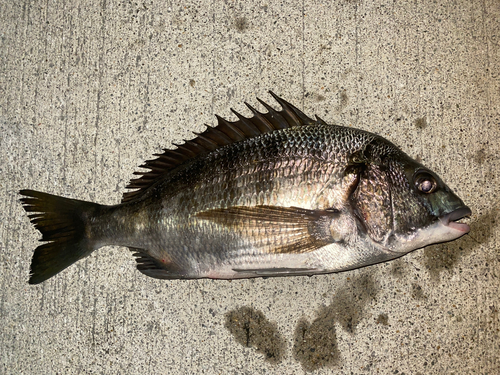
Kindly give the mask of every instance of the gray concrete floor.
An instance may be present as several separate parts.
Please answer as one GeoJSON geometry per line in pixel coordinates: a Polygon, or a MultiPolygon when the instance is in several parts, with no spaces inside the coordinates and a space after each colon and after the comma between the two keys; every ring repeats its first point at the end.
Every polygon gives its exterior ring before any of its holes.
{"type": "Polygon", "coordinates": [[[267,1],[42,1],[0,1],[0,342],[0,374],[29,374],[287,374],[311,372],[325,374],[500,374],[499,309],[499,253],[500,7],[498,1],[267,1]],[[271,89],[311,115],[317,114],[328,122],[364,128],[386,137],[436,171],[473,209],[470,235],[449,244],[427,247],[395,261],[349,272],[324,276],[232,281],[160,281],[143,276],[135,268],[134,259],[125,248],[106,247],[40,286],[27,285],[31,255],[39,236],[29,222],[18,200],[18,189],[29,188],[109,204],[118,203],[134,169],[153,154],[214,122],[214,113],[231,118],[230,106],[248,115],[242,101],[257,104],[255,96],[273,102],[267,91],[271,89]]]}

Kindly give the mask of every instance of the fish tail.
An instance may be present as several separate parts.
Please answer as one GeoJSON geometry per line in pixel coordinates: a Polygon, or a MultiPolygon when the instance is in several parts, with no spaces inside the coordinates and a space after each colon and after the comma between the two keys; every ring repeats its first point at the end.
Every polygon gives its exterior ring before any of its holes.
{"type": "Polygon", "coordinates": [[[90,220],[103,206],[90,202],[66,198],[31,190],[21,190],[20,194],[24,196],[20,200],[32,223],[42,234],[42,241],[49,241],[36,248],[31,263],[29,284],[38,284],[52,277],[77,261],[87,256],[95,250],[95,241],[91,240],[90,220]]]}

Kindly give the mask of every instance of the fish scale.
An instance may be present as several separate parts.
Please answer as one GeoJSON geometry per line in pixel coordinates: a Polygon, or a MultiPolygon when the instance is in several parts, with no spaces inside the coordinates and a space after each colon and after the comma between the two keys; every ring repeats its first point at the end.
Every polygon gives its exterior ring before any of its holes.
{"type": "Polygon", "coordinates": [[[128,247],[136,257],[138,270],[147,276],[166,279],[219,278],[226,279],[268,276],[312,275],[347,270],[397,258],[410,251],[435,243],[453,240],[469,232],[468,225],[458,221],[471,211],[435,173],[409,157],[392,143],[378,135],[358,129],[328,124],[319,118],[311,119],[291,104],[271,93],[282,107],[279,111],[259,100],[268,112],[262,113],[247,105],[254,116],[248,118],[234,112],[239,120],[231,122],[217,116],[218,127],[209,127],[195,138],[164,152],[141,166],[147,170],[133,173],[138,177],[130,182],[121,204],[109,206],[61,197],[31,190],[21,190],[23,205],[35,227],[42,233],[42,244],[33,253],[29,283],[36,284],[44,281],[103,246],[114,245],[128,247]]]}

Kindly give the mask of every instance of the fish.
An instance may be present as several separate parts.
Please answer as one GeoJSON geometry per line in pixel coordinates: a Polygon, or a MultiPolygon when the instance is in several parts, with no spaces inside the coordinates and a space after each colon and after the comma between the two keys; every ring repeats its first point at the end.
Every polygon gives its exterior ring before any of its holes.
{"type": "Polygon", "coordinates": [[[322,274],[350,270],[398,258],[412,251],[433,244],[455,240],[469,232],[470,227],[463,219],[471,215],[471,210],[433,171],[414,160],[387,139],[368,131],[327,123],[317,116],[313,119],[285,100],[269,92],[282,108],[277,109],[257,98],[266,111],[262,112],[245,102],[252,115],[248,118],[233,110],[237,120],[229,121],[216,115],[217,125],[195,134],[195,138],[178,144],[144,163],[129,184],[120,204],[106,205],[58,196],[33,190],[20,190],[20,200],[32,224],[41,234],[43,243],[34,250],[30,269],[29,284],[42,283],[103,246],[113,245],[127,247],[135,257],[137,269],[146,276],[161,279],[229,279],[322,274]]]}

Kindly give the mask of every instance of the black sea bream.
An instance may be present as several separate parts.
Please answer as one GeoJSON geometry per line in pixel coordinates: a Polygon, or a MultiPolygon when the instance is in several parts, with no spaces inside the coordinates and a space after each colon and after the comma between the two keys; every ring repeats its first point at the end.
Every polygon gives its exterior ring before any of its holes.
{"type": "Polygon", "coordinates": [[[235,112],[239,120],[231,123],[217,116],[218,124],[172,150],[167,150],[156,159],[148,161],[141,167],[150,169],[130,183],[121,204],[110,206],[60,197],[31,190],[22,190],[22,204],[45,242],[35,250],[31,266],[30,284],[36,284],[44,281],[103,246],[116,245],[128,247],[135,254],[139,271],[150,277],[168,279],[217,278],[226,279],[270,276],[310,275],[348,270],[397,258],[413,250],[435,243],[453,240],[467,233],[470,226],[457,221],[472,212],[436,174],[408,156],[386,139],[366,131],[329,124],[318,118],[312,120],[291,104],[271,93],[282,108],[279,112],[260,100],[268,113],[261,113],[248,105],[254,117],[247,118],[235,112]]]}

